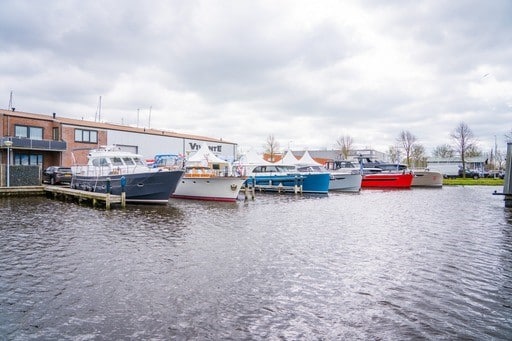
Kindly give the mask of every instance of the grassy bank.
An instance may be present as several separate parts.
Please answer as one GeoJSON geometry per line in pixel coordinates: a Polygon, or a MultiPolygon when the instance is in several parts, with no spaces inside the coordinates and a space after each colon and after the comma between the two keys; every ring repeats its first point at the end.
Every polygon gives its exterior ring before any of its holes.
{"type": "Polygon", "coordinates": [[[469,186],[473,185],[490,186],[503,186],[504,182],[504,180],[502,179],[484,178],[477,179],[469,178],[464,179],[462,178],[457,178],[453,179],[444,179],[443,181],[443,185],[448,185],[446,186],[455,185],[460,185],[469,186]]]}

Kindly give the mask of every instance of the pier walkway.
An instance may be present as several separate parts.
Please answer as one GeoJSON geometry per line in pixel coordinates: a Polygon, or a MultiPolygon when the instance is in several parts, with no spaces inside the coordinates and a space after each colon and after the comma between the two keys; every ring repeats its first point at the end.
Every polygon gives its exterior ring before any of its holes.
{"type": "Polygon", "coordinates": [[[119,204],[123,209],[126,205],[126,199],[124,193],[121,195],[114,195],[107,193],[101,193],[85,191],[74,189],[68,187],[48,185],[43,185],[41,186],[27,186],[5,187],[0,187],[0,196],[18,196],[47,195],[55,199],[59,198],[64,199],[70,199],[79,203],[86,202],[90,202],[93,207],[104,205],[107,210],[110,210],[112,204],[119,204]]]}

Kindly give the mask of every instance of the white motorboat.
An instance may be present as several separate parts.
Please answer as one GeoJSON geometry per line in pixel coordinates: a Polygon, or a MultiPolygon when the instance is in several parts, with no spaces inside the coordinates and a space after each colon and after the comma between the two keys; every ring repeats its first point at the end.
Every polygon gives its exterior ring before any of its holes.
{"type": "Polygon", "coordinates": [[[361,190],[362,179],[362,175],[358,172],[354,173],[338,172],[331,172],[330,175],[329,190],[332,191],[357,192],[361,190]]]}
{"type": "Polygon", "coordinates": [[[433,171],[424,169],[422,170],[413,170],[414,176],[412,182],[412,187],[443,187],[443,174],[438,171],[433,171]]]}
{"type": "Polygon", "coordinates": [[[204,200],[217,201],[232,202],[236,201],[240,191],[246,178],[245,177],[227,176],[220,175],[211,169],[206,167],[202,168],[187,168],[185,175],[181,179],[175,191],[172,195],[172,198],[204,200]]]}
{"type": "Polygon", "coordinates": [[[363,176],[362,176],[360,168],[355,166],[354,164],[348,161],[344,161],[340,162],[326,162],[326,168],[330,173],[330,177],[329,190],[332,191],[358,192],[361,190],[362,180],[363,176]]]}
{"type": "MultiPolygon", "coordinates": [[[[185,163],[185,174],[180,180],[176,189],[171,196],[172,198],[202,200],[232,202],[236,201],[240,191],[246,178],[244,177],[230,175],[231,167],[230,163],[219,158],[211,152],[206,144],[203,144],[197,152],[188,159],[185,163]]],[[[177,168],[184,163],[177,155],[157,155],[155,158],[155,167],[164,167],[177,168]]]]}

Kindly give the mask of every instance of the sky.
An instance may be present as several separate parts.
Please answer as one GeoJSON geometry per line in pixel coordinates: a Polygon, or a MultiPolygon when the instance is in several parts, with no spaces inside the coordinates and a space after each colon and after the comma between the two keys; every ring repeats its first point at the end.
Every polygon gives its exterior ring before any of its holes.
{"type": "Polygon", "coordinates": [[[0,19],[0,108],[8,109],[10,103],[19,111],[91,120],[168,130],[180,133],[200,135],[237,143],[240,151],[264,151],[268,136],[273,135],[283,150],[337,149],[336,141],[343,136],[351,137],[355,148],[371,148],[384,152],[396,144],[401,131],[411,132],[429,155],[440,144],[455,144],[450,135],[461,122],[466,123],[473,133],[481,150],[487,152],[496,147],[506,151],[506,135],[512,131],[512,0],[413,1],[400,0],[318,1],[154,0],[46,1],[2,0],[0,19]]]}

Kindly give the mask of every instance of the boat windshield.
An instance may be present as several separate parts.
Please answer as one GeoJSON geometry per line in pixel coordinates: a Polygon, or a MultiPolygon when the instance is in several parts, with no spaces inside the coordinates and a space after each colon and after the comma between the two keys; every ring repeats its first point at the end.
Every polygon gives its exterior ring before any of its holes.
{"type": "Polygon", "coordinates": [[[285,166],[281,165],[282,166],[277,166],[280,172],[288,172],[295,171],[295,167],[294,166],[284,165],[285,166]]]}
{"type": "Polygon", "coordinates": [[[136,157],[133,159],[136,165],[140,165],[143,166],[145,165],[144,160],[143,162],[140,158],[136,157]]]}
{"type": "Polygon", "coordinates": [[[303,167],[298,167],[297,170],[303,172],[324,172],[325,170],[323,167],[319,166],[301,166],[303,167]]]}
{"type": "Polygon", "coordinates": [[[155,158],[155,162],[154,167],[176,167],[180,165],[182,159],[181,159],[176,155],[157,155],[155,158]]]}
{"type": "Polygon", "coordinates": [[[104,167],[109,165],[108,160],[106,158],[102,157],[100,158],[93,158],[92,161],[92,165],[98,167],[104,167]]]}
{"type": "Polygon", "coordinates": [[[263,166],[258,166],[254,168],[253,173],[268,173],[287,172],[293,171],[295,170],[294,166],[273,165],[261,165],[263,166]]]}
{"type": "Polygon", "coordinates": [[[253,171],[255,173],[260,173],[273,172],[277,172],[279,171],[277,167],[273,165],[266,165],[264,166],[260,166],[256,167],[253,171]]]}
{"type": "Polygon", "coordinates": [[[122,166],[124,165],[122,159],[119,157],[111,157],[110,160],[112,165],[115,166],[122,166]]]}
{"type": "Polygon", "coordinates": [[[358,169],[359,167],[359,165],[357,166],[353,163],[351,161],[347,161],[343,160],[344,161],[327,161],[325,165],[327,169],[332,170],[336,170],[346,168],[351,168],[358,169]]]}
{"type": "Polygon", "coordinates": [[[123,157],[122,159],[125,165],[135,165],[135,163],[132,158],[128,157],[123,157]]]}

